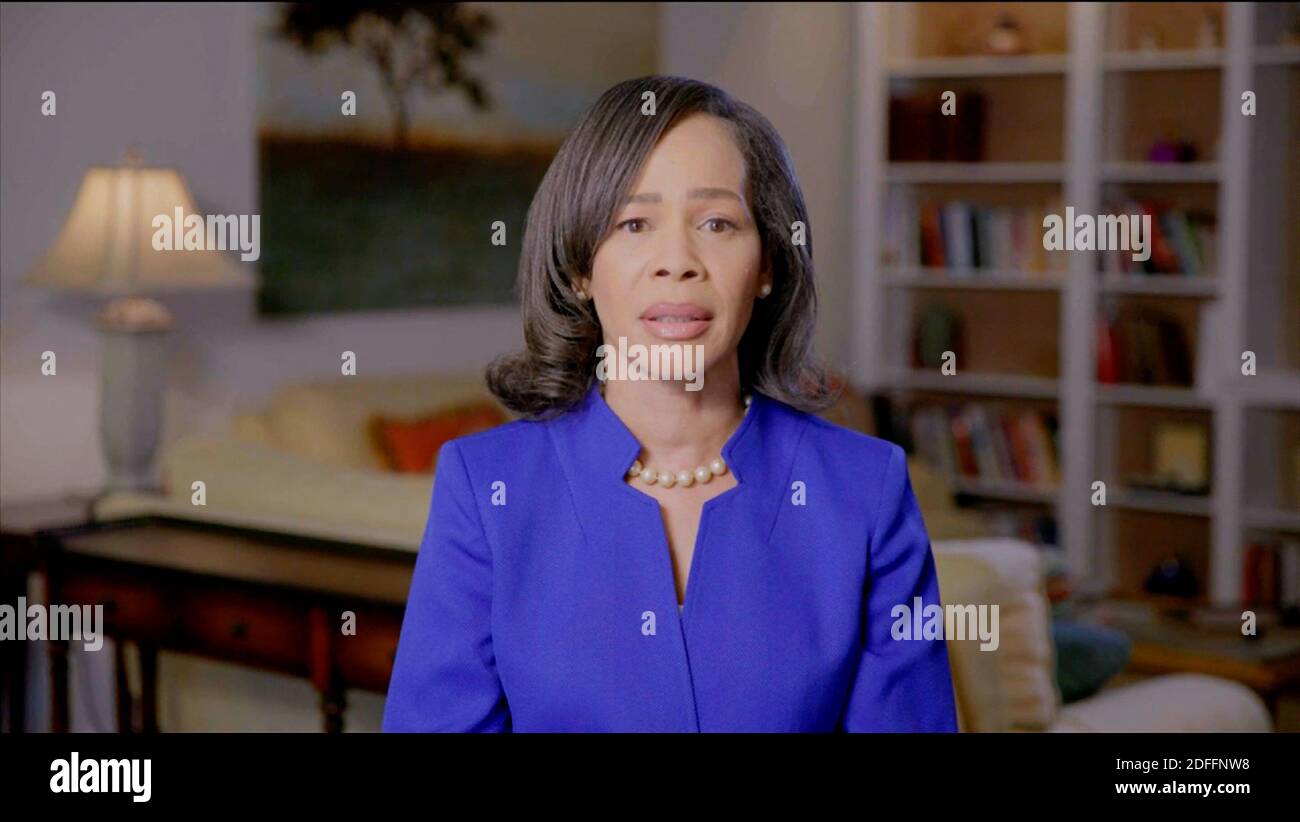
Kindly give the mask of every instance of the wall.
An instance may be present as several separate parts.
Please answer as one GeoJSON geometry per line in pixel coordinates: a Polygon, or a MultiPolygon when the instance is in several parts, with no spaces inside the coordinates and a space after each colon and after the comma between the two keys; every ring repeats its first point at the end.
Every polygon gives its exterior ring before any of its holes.
{"type": "Polygon", "coordinates": [[[852,89],[851,79],[853,15],[850,3],[665,3],[661,36],[661,71],[712,82],[758,109],[771,121],[788,145],[808,207],[820,302],[817,348],[831,363],[843,365],[849,361],[850,286],[852,266],[850,233],[852,89]]]}

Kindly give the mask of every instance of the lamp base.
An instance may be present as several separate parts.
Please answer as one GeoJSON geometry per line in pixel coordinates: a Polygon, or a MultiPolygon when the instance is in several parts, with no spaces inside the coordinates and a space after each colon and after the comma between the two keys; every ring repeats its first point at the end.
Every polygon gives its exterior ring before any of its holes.
{"type": "Polygon", "coordinates": [[[100,431],[109,475],[106,490],[156,491],[159,485],[154,476],[153,461],[161,431],[168,344],[171,339],[171,315],[162,304],[148,298],[126,297],[109,303],[98,318],[104,350],[101,390],[100,431]]]}

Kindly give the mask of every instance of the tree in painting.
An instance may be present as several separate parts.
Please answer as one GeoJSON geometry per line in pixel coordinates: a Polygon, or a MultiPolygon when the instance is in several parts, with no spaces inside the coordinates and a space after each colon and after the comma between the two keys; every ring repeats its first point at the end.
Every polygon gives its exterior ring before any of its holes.
{"type": "Polygon", "coordinates": [[[467,8],[463,2],[421,3],[380,2],[376,3],[288,3],[277,32],[311,54],[318,54],[340,44],[359,48],[378,71],[392,112],[395,148],[406,149],[408,139],[410,95],[419,90],[435,95],[445,90],[460,90],[474,107],[481,110],[491,107],[490,97],[479,80],[468,73],[462,63],[467,54],[481,51],[484,37],[496,27],[488,13],[467,8]]]}

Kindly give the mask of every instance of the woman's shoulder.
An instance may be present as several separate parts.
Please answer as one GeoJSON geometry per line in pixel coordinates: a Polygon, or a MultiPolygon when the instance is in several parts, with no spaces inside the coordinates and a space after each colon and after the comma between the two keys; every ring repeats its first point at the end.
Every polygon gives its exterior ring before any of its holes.
{"type": "Polygon", "coordinates": [[[464,459],[477,461],[492,460],[501,457],[527,458],[533,450],[545,446],[545,431],[546,421],[536,421],[521,418],[509,421],[489,429],[453,438],[444,443],[443,448],[458,452],[464,459]]]}
{"type": "Polygon", "coordinates": [[[814,413],[800,410],[781,402],[774,402],[774,406],[791,422],[803,427],[799,450],[818,454],[839,456],[844,462],[855,466],[859,469],[882,470],[889,466],[891,459],[905,460],[903,449],[895,443],[833,422],[814,413]]]}

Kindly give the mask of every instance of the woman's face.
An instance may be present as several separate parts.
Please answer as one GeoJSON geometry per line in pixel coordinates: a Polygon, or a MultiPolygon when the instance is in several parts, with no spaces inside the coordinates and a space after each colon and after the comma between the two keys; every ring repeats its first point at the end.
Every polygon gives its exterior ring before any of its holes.
{"type": "Polygon", "coordinates": [[[762,284],[769,282],[750,202],[745,199],[745,162],[724,121],[711,115],[696,114],[683,119],[661,137],[615,217],[615,226],[595,252],[590,280],[581,284],[594,301],[606,344],[617,345],[621,336],[631,345],[702,344],[704,371],[735,354],[762,284]]]}

